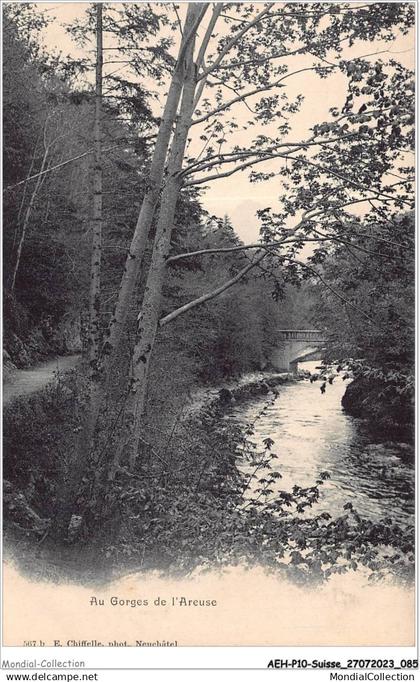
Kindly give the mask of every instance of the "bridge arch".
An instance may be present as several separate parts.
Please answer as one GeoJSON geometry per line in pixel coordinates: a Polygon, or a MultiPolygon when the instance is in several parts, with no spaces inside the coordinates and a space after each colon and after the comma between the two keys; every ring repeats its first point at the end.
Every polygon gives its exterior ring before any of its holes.
{"type": "Polygon", "coordinates": [[[271,364],[277,371],[296,372],[299,361],[304,361],[304,359],[321,359],[321,354],[326,342],[323,332],[321,330],[311,329],[298,330],[294,329],[282,329],[278,330],[279,340],[279,346],[273,351],[271,359],[271,364]]]}

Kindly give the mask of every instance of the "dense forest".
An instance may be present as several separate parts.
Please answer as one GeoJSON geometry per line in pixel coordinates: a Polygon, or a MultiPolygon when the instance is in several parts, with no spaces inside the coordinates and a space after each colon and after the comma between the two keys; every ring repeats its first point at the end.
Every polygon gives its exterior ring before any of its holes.
{"type": "MultiPolygon", "coordinates": [[[[315,517],[313,538],[304,541],[298,520],[289,516],[288,508],[315,505],[324,476],[310,490],[299,489],[270,508],[251,505],[240,514],[240,499],[247,487],[236,466],[236,452],[246,435],[222,421],[222,401],[231,399],[230,391],[221,392],[218,404],[190,417],[187,408],[201,393],[253,374],[258,388],[275,400],[273,350],[279,346],[278,329],[322,329],[327,339],[321,376],[352,377],[342,402],[348,413],[370,420],[388,439],[411,442],[413,430],[414,370],[414,223],[412,190],[413,104],[412,74],[396,61],[342,56],[342,43],[359,44],[368,55],[373,40],[391,41],[412,27],[412,7],[401,4],[372,4],[368,14],[345,5],[295,5],[261,6],[188,3],[182,15],[164,5],[88,5],[85,14],[67,30],[87,56],[76,60],[45,48],[42,37],[52,18],[29,3],[5,4],[3,22],[3,131],[4,375],[12,381],[14,372],[56,355],[80,354],[79,364],[55,384],[4,407],[5,499],[12,536],[24,544],[36,538],[53,552],[77,545],[96,546],[112,567],[123,560],[179,570],[217,558],[221,561],[257,560],[276,565],[290,540],[313,550],[312,572],[322,576],[344,550],[343,523],[315,517]],[[256,244],[243,244],[222,204],[218,216],[205,209],[205,190],[212,181],[250,169],[250,188],[278,176],[278,198],[257,213],[261,236],[256,244]],[[287,79],[301,70],[315,71],[321,88],[337,68],[346,80],[346,95],[325,121],[313,121],[307,139],[293,141],[293,117],[299,113],[303,98],[285,95],[287,79]],[[296,66],[276,62],[279,43],[285,55],[302,55],[310,60],[296,66]],[[246,120],[233,116],[236,103],[247,105],[246,120]],[[130,62],[129,72],[103,67],[130,62]],[[250,139],[245,143],[235,136],[240,126],[250,139]],[[254,56],[255,41],[260,41],[260,56],[254,56]]],[[[353,554],[365,556],[369,543],[407,547],[407,531],[363,524],[346,528],[353,554]]],[[[268,468],[272,452],[270,442],[262,456],[268,468]]]]}

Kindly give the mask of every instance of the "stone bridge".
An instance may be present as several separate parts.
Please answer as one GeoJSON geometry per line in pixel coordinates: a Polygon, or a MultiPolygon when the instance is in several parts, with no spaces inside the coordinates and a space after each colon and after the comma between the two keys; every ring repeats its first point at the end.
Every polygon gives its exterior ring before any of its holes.
{"type": "Polygon", "coordinates": [[[279,341],[279,346],[273,352],[271,358],[271,363],[277,371],[296,372],[298,363],[307,360],[314,360],[321,359],[323,347],[325,346],[326,340],[321,330],[311,329],[298,330],[294,329],[278,329],[279,341]]]}

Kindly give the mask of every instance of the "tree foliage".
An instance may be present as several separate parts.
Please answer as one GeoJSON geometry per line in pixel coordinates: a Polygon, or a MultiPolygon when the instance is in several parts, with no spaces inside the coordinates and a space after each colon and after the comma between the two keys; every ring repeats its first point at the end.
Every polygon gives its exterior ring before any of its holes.
{"type": "Polygon", "coordinates": [[[317,284],[319,300],[318,315],[329,330],[329,345],[327,359],[346,365],[351,371],[356,381],[347,391],[343,404],[352,412],[368,418],[395,438],[399,433],[411,437],[414,417],[414,352],[415,322],[413,314],[415,301],[414,226],[414,213],[388,213],[375,219],[365,218],[363,232],[352,238],[348,244],[336,247],[323,264],[323,276],[331,287],[343,295],[341,301],[328,290],[317,284]],[[374,235],[375,251],[372,242],[371,235],[374,235]]]}

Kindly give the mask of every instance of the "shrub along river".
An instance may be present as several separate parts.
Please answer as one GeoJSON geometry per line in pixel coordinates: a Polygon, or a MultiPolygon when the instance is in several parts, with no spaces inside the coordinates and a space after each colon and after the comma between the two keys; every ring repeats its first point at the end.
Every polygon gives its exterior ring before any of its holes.
{"type": "MultiPolygon", "coordinates": [[[[361,517],[377,522],[389,519],[405,527],[414,523],[414,467],[409,461],[409,446],[403,443],[379,442],[369,432],[368,424],[364,420],[346,415],[341,406],[341,401],[347,382],[338,375],[332,384],[328,384],[324,395],[320,390],[320,382],[305,380],[281,386],[277,400],[260,413],[264,405],[264,398],[236,405],[229,412],[228,419],[243,424],[253,423],[254,431],[251,440],[256,443],[258,452],[264,447],[263,441],[268,438],[274,441],[272,449],[279,457],[271,462],[273,472],[278,471],[282,477],[275,480],[269,488],[291,492],[294,485],[305,487],[313,486],[322,472],[329,472],[330,478],[320,487],[320,498],[309,513],[316,514],[327,512],[334,517],[343,514],[343,506],[350,502],[361,517]]],[[[244,473],[249,475],[255,470],[255,464],[243,461],[240,466],[244,473]]],[[[300,368],[314,372],[317,362],[300,363],[300,368]]],[[[251,485],[247,495],[255,494],[251,485]]]]}

